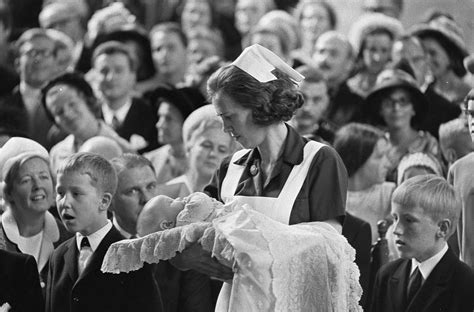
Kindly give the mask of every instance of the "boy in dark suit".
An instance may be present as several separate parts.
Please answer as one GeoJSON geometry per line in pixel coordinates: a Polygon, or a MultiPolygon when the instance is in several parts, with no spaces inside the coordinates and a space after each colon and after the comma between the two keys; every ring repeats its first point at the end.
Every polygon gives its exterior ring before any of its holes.
{"type": "Polygon", "coordinates": [[[448,247],[447,240],[455,231],[459,216],[461,206],[459,197],[445,179],[432,175],[420,175],[407,180],[398,187],[393,194],[392,201],[392,215],[394,219],[394,230],[395,242],[402,258],[387,264],[381,268],[377,275],[371,305],[371,311],[381,311],[385,312],[396,311],[418,312],[429,311],[474,311],[474,272],[464,263],[460,261],[448,247]]]}
{"type": "Polygon", "coordinates": [[[162,311],[162,307],[160,295],[149,266],[126,274],[104,274],[100,270],[104,255],[111,243],[124,239],[107,218],[107,211],[117,186],[117,177],[111,164],[100,156],[88,153],[78,153],[69,157],[58,170],[56,191],[57,195],[56,201],[59,213],[67,229],[77,235],[59,246],[52,255],[50,262],[50,267],[46,297],[46,311],[54,312],[83,311],[162,311]]]}

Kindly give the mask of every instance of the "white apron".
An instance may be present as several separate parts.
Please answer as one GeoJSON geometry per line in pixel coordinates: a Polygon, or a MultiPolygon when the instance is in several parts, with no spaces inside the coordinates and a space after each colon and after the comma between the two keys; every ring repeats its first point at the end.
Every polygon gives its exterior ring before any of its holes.
{"type": "MultiPolygon", "coordinates": [[[[234,154],[229,164],[228,170],[221,187],[221,197],[225,204],[235,200],[240,204],[247,204],[257,211],[275,220],[284,224],[289,224],[290,214],[296,198],[300,191],[305,180],[314,157],[318,152],[325,145],[314,141],[309,141],[304,147],[303,160],[300,164],[294,166],[278,197],[276,198],[256,196],[246,196],[234,195],[240,179],[245,168],[245,166],[233,164],[250,150],[240,150],[234,154]]],[[[232,295],[232,285],[228,283],[224,283],[219,295],[215,311],[232,311],[232,305],[231,301],[232,295]]]]}

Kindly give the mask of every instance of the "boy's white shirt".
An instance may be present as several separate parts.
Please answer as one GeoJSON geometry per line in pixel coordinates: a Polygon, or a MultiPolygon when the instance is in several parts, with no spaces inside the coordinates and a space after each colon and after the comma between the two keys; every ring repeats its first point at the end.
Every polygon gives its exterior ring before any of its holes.
{"type": "Polygon", "coordinates": [[[419,267],[420,272],[422,275],[423,279],[422,283],[424,283],[427,279],[435,267],[437,265],[448,250],[448,245],[449,244],[445,243],[443,248],[436,254],[430,258],[420,263],[416,259],[412,258],[411,268],[410,275],[411,275],[416,268],[417,267],[419,267]]]}
{"type": "MultiPolygon", "coordinates": [[[[97,248],[100,243],[110,230],[112,228],[112,224],[110,220],[107,220],[107,224],[95,232],[87,236],[88,239],[92,250],[94,252],[97,248]]],[[[79,251],[81,248],[80,243],[81,245],[81,240],[85,236],[76,231],[76,244],[79,251]]]]}

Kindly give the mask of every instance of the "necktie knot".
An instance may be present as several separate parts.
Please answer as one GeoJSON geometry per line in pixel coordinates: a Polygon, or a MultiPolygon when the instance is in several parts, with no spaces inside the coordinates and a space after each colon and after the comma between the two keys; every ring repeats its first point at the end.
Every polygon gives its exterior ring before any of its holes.
{"type": "Polygon", "coordinates": [[[83,237],[81,241],[80,248],[81,246],[81,249],[85,247],[91,247],[91,246],[87,237],[83,237]]]}
{"type": "Polygon", "coordinates": [[[112,128],[115,130],[119,128],[120,124],[120,123],[116,115],[113,115],[112,122],[112,128]]]}

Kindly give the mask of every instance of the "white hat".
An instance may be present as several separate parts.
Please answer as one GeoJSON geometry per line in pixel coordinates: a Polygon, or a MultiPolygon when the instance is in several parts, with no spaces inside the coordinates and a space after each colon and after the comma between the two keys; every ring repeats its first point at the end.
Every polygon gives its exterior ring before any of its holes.
{"type": "Polygon", "coordinates": [[[272,72],[275,68],[289,76],[294,82],[299,83],[305,78],[275,54],[266,48],[258,44],[254,44],[244,49],[244,50],[240,55],[232,64],[244,71],[262,83],[263,83],[278,79],[272,72]]]}
{"type": "Polygon", "coordinates": [[[12,137],[6,142],[0,150],[0,166],[1,180],[5,180],[6,177],[14,164],[18,161],[29,159],[33,157],[39,157],[45,160],[49,164],[49,155],[47,151],[43,146],[36,142],[32,140],[26,138],[20,137],[12,137]]]}
{"type": "Polygon", "coordinates": [[[406,170],[412,167],[417,166],[421,166],[426,167],[432,170],[435,174],[439,176],[443,176],[442,169],[440,164],[438,160],[432,155],[420,152],[411,153],[404,156],[401,160],[398,166],[397,171],[397,182],[399,186],[402,182],[402,180],[406,170]]]}

